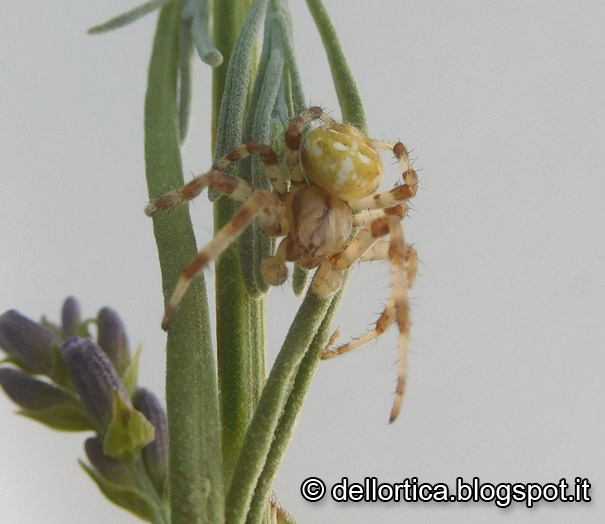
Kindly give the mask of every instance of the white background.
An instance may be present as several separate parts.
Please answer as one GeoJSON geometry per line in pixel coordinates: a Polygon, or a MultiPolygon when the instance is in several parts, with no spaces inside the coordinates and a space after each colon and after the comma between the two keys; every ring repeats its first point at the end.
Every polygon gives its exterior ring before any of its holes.
{"type": "MultiPolygon", "coordinates": [[[[376,138],[401,138],[414,152],[422,183],[405,230],[422,257],[421,273],[413,292],[413,330],[408,387],[401,416],[394,425],[387,424],[396,374],[397,345],[395,328],[375,345],[321,365],[276,486],[280,499],[302,524],[315,522],[530,523],[603,522],[604,450],[603,324],[605,313],[603,210],[605,147],[603,2],[591,1],[326,1],[364,98],[371,132],[376,138]],[[309,503],[300,498],[299,483],[313,474],[330,485],[345,476],[356,482],[370,475],[389,483],[416,476],[425,482],[454,482],[457,476],[499,482],[551,482],[583,476],[593,483],[591,504],[541,503],[530,511],[520,504],[502,511],[491,504],[309,503]]],[[[144,345],[140,382],[163,394],[165,337],[159,326],[162,311],[158,265],[150,221],[142,213],[146,200],[143,158],[143,99],[155,14],[107,36],[86,36],[85,30],[135,4],[114,0],[106,2],[15,2],[0,22],[2,201],[0,208],[0,312],[13,307],[32,317],[58,318],[61,302],[69,293],[79,297],[88,317],[106,304],[118,309],[127,324],[132,345],[144,345]]],[[[109,504],[76,464],[85,436],[56,433],[12,414],[14,406],[0,394],[0,524],[136,522],[136,518],[109,504]]],[[[390,292],[388,264],[376,263],[357,269],[337,322],[345,337],[357,335],[371,325],[390,292]]],[[[303,2],[291,2],[305,91],[311,103],[338,108],[319,38],[303,2]]],[[[183,158],[186,172],[198,173],[209,166],[209,69],[198,64],[194,129],[183,158]]],[[[286,285],[269,295],[270,359],[274,357],[299,301],[286,285]]],[[[192,209],[201,245],[211,238],[210,205],[202,196],[192,209]]],[[[399,177],[393,165],[384,184],[390,188],[399,177]]]]}

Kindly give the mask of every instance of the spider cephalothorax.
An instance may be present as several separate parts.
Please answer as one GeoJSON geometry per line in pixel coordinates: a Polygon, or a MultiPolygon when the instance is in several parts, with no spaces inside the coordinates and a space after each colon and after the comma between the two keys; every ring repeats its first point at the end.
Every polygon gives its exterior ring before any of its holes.
{"type": "Polygon", "coordinates": [[[185,203],[197,196],[205,187],[213,187],[242,204],[234,216],[200,252],[184,271],[168,304],[162,325],[166,330],[171,317],[193,278],[222,253],[256,217],[265,235],[283,237],[274,255],[262,261],[261,270],[264,279],[271,285],[281,285],[288,277],[287,262],[296,262],[304,269],[317,269],[312,284],[314,292],[325,299],[340,289],[342,272],[360,261],[387,260],[391,262],[392,294],[373,330],[341,347],[326,349],[322,358],[329,358],[348,352],[380,336],[395,320],[400,330],[399,371],[395,402],[391,414],[391,422],[398,416],[404,392],[410,327],[408,292],[416,276],[418,261],[416,251],[405,242],[401,221],[407,211],[404,201],[416,195],[418,179],[403,143],[371,140],[354,126],[336,123],[318,107],[312,107],[290,121],[285,138],[287,172],[270,146],[253,142],[241,145],[218,160],[210,171],[195,178],[180,190],[167,193],[156,198],[146,208],[147,215],[185,203]],[[257,153],[264,163],[273,192],[260,190],[226,172],[230,164],[257,153]],[[404,184],[382,193],[376,193],[382,181],[383,163],[379,153],[382,149],[393,151],[401,168],[404,184]],[[304,135],[305,128],[316,119],[322,123],[304,135]],[[360,228],[351,239],[353,228],[360,228]]]}

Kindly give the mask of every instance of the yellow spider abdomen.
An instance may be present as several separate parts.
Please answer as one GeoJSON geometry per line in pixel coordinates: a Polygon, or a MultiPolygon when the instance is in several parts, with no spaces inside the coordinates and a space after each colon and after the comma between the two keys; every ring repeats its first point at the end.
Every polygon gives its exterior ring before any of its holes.
{"type": "Polygon", "coordinates": [[[332,124],[319,127],[313,130],[305,137],[301,152],[301,160],[304,171],[308,179],[331,194],[344,200],[359,199],[374,193],[382,182],[383,166],[382,159],[367,137],[355,127],[350,125],[332,124]]]}

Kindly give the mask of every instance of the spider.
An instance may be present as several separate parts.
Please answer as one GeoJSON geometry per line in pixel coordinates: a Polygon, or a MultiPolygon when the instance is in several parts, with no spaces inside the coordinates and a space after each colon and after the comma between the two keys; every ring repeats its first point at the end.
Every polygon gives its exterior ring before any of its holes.
{"type": "Polygon", "coordinates": [[[207,187],[212,187],[242,204],[233,217],[198,254],[185,269],[166,307],[162,327],[166,329],[177,306],[194,278],[223,252],[254,219],[258,218],[261,230],[268,236],[283,237],[274,254],[261,262],[261,274],[269,285],[281,285],[288,277],[286,262],[296,262],[305,270],[317,269],[312,282],[313,291],[321,298],[328,298],[340,288],[343,272],[359,261],[390,260],[393,291],[374,329],[343,346],[333,347],[340,331],[334,333],[321,358],[326,359],[346,353],[379,337],[396,321],[399,329],[399,358],[397,388],[389,422],[397,419],[405,388],[410,325],[408,292],[417,274],[418,260],[416,250],[406,244],[401,222],[408,211],[404,201],[415,196],[419,180],[403,143],[372,140],[352,125],[337,123],[319,107],[312,107],[290,120],[285,136],[287,173],[271,146],[255,142],[243,144],[220,158],[208,172],[194,178],[181,189],[158,196],[144,209],[148,215],[189,202],[207,187]],[[261,190],[225,171],[234,163],[257,153],[262,158],[273,192],[261,190]],[[383,177],[383,164],[379,151],[391,150],[398,161],[405,183],[385,192],[377,192],[383,177]],[[320,124],[304,134],[306,127],[316,120],[320,124]],[[354,228],[360,229],[351,239],[354,228]]]}

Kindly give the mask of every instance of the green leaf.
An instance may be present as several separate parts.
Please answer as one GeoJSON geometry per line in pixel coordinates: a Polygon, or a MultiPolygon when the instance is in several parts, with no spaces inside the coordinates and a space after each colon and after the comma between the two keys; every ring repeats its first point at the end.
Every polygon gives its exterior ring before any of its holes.
{"type": "MultiPolygon", "coordinates": [[[[249,422],[265,378],[264,366],[265,362],[264,305],[262,299],[256,300],[250,297],[242,280],[238,253],[235,244],[225,251],[215,265],[217,326],[216,331],[222,418],[224,475],[228,484],[249,422]]],[[[224,65],[213,71],[213,99],[216,104],[216,98],[222,94],[215,145],[215,159],[241,144],[244,118],[258,35],[267,8],[268,0],[254,0],[240,32],[238,23],[244,13],[245,0],[215,3],[214,19],[215,39],[221,38],[227,45],[219,46],[226,57],[230,56],[227,74],[223,84],[224,65]],[[229,45],[240,33],[231,54],[229,45]]],[[[215,231],[221,228],[231,219],[237,204],[228,198],[221,198],[214,204],[215,231]]],[[[213,104],[213,117],[217,109],[213,104]]]]}
{"type": "Polygon", "coordinates": [[[153,425],[147,420],[143,414],[136,410],[128,400],[124,399],[121,393],[116,390],[114,396],[112,419],[104,438],[104,453],[112,457],[124,459],[134,458],[140,451],[143,447],[154,439],[155,433],[153,425]]]}
{"type": "Polygon", "coordinates": [[[73,432],[94,430],[95,428],[88,415],[83,408],[68,404],[61,404],[42,410],[22,410],[17,412],[17,414],[39,422],[53,429],[61,431],[73,431],[73,432]]]}
{"type": "MultiPolygon", "coordinates": [[[[169,327],[166,351],[166,398],[170,439],[170,491],[172,524],[222,523],[224,518],[224,503],[219,406],[215,359],[206,293],[203,277],[197,277],[182,302],[169,327]]],[[[145,157],[147,181],[150,199],[184,184],[179,143],[177,92],[177,80],[181,15],[181,2],[176,1],[162,8],[158,21],[150,63],[145,106],[145,157]]],[[[183,269],[197,253],[193,230],[187,207],[182,207],[172,212],[154,216],[153,223],[162,275],[162,284],[165,302],[171,295],[183,269]]]]}
{"type": "Polygon", "coordinates": [[[136,390],[138,381],[138,374],[139,362],[142,349],[142,346],[139,346],[136,351],[134,357],[130,362],[124,371],[123,375],[121,377],[123,383],[127,391],[132,398],[136,390]]]}
{"type": "Polygon", "coordinates": [[[179,85],[178,104],[179,140],[182,147],[186,141],[189,130],[191,118],[191,106],[193,90],[192,72],[193,66],[193,46],[190,23],[184,21],[181,26],[180,37],[179,67],[178,76],[179,85]]]}
{"type": "Polygon", "coordinates": [[[87,32],[89,34],[97,34],[107,32],[122,27],[131,23],[161,7],[170,2],[172,0],[151,0],[119,15],[99,25],[90,28],[87,32]]]}
{"type": "Polygon", "coordinates": [[[322,300],[311,291],[307,295],[296,316],[267,380],[253,417],[249,425],[236,467],[227,500],[227,523],[232,524],[244,524],[259,478],[263,471],[279,421],[283,412],[299,366],[317,331],[320,327],[332,300],[322,300]]]}
{"type": "MultiPolygon", "coordinates": [[[[316,370],[330,334],[332,321],[340,305],[350,273],[346,272],[343,278],[343,283],[341,289],[330,301],[329,307],[314,337],[297,370],[293,385],[275,431],[273,440],[262,471],[255,488],[248,515],[247,522],[255,522],[261,517],[272,489],[273,484],[282,460],[293,435],[295,427],[316,370]]],[[[286,521],[286,517],[292,518],[286,511],[281,517],[286,521]]]]}
{"type": "MultiPolygon", "coordinates": [[[[250,98],[243,139],[246,142],[258,142],[267,144],[271,142],[273,125],[272,118],[280,90],[285,61],[282,49],[280,29],[274,18],[269,14],[266,19],[262,51],[254,85],[250,98]]],[[[260,268],[261,261],[273,254],[275,240],[264,235],[256,221],[241,234],[238,244],[242,276],[248,292],[252,297],[257,298],[266,293],[270,287],[263,279],[260,268]]],[[[261,159],[256,156],[242,162],[238,168],[238,176],[252,183],[252,185],[260,189],[271,191],[271,185],[266,174],[266,169],[261,159]]],[[[283,114],[286,120],[289,115],[283,114]]],[[[283,140],[284,132],[280,136],[283,140]]]]}
{"type": "Polygon", "coordinates": [[[210,37],[210,4],[209,0],[186,0],[182,15],[184,20],[191,21],[190,26],[194,44],[202,61],[214,68],[221,65],[223,61],[223,55],[213,44],[210,37]]]}
{"type": "Polygon", "coordinates": [[[326,51],[344,121],[353,124],[367,134],[367,122],[360,94],[356,83],[342,48],[335,28],[321,0],[307,0],[307,4],[319,31],[326,51]]]}
{"type": "Polygon", "coordinates": [[[149,522],[157,522],[158,509],[146,494],[132,487],[123,486],[113,483],[105,478],[81,461],[77,461],[84,470],[94,481],[105,496],[113,503],[133,513],[142,519],[149,522]]]}

